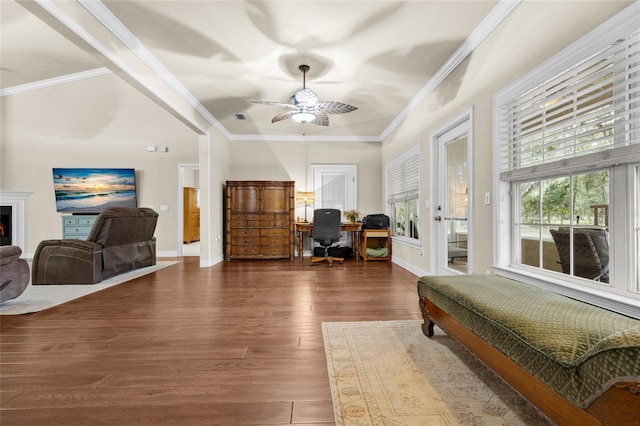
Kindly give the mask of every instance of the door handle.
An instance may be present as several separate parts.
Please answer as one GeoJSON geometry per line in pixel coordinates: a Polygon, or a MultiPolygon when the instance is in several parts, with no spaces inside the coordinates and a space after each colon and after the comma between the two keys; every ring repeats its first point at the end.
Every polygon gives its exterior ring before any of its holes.
{"type": "Polygon", "coordinates": [[[441,221],[442,219],[442,217],[440,216],[436,216],[433,218],[437,221],[441,221]]]}

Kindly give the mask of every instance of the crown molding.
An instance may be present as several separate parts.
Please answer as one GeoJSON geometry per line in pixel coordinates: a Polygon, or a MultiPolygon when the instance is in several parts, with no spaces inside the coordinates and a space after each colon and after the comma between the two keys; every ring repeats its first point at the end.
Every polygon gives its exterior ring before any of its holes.
{"type": "Polygon", "coordinates": [[[380,139],[384,140],[435,90],[477,47],[516,7],[520,4],[521,0],[500,0],[498,3],[469,36],[458,48],[447,61],[436,73],[418,93],[412,100],[380,135],[380,139]]]}
{"type": "MultiPolygon", "coordinates": [[[[231,135],[178,80],[126,27],[101,1],[91,0],[78,0],[79,3],[117,38],[148,67],[174,91],[202,116],[204,119],[227,138],[231,135]]],[[[144,86],[155,96],[164,101],[168,105],[172,105],[158,91],[148,86],[144,86]]],[[[125,72],[135,78],[138,82],[142,82],[142,78],[127,71],[125,72]]],[[[177,112],[177,108],[171,108],[177,112]]]]}
{"type": "Polygon", "coordinates": [[[109,69],[104,67],[94,69],[52,78],[2,89],[0,89],[0,97],[18,94],[64,84],[101,76],[112,73],[109,69]]]}
{"type": "MultiPolygon", "coordinates": [[[[33,4],[37,5],[42,11],[46,11],[49,15],[65,28],[65,31],[69,31],[80,40],[107,59],[113,65],[112,70],[119,69],[138,85],[158,100],[168,106],[171,112],[178,117],[187,125],[196,131],[203,134],[207,131],[195,120],[183,114],[180,114],[178,108],[171,100],[154,90],[140,74],[136,72],[118,55],[85,30],[79,23],[64,12],[51,0],[34,0],[33,4]]],[[[27,7],[33,14],[39,15],[33,8],[27,7]]],[[[44,18],[40,18],[47,22],[44,18]]]]}
{"type": "Polygon", "coordinates": [[[310,135],[261,135],[257,134],[253,135],[245,134],[230,135],[229,141],[296,141],[319,142],[372,142],[379,143],[383,141],[377,136],[347,136],[310,135]]]}
{"type": "MultiPolygon", "coordinates": [[[[379,136],[356,136],[258,135],[231,134],[195,97],[123,24],[100,0],[77,0],[80,4],[117,38],[149,68],[205,120],[229,141],[272,141],[371,142],[382,143],[447,77],[519,4],[522,0],[500,0],[497,4],[448,60],[379,136]]],[[[37,3],[84,40],[157,98],[161,100],[192,127],[201,132],[206,131],[188,117],[178,113],[174,105],[156,90],[145,83],[143,78],[131,69],[110,50],[85,31],[80,25],[55,6],[51,0],[36,0],[37,3]]],[[[112,72],[106,67],[1,90],[0,97],[4,96],[94,77],[112,72]]]]}

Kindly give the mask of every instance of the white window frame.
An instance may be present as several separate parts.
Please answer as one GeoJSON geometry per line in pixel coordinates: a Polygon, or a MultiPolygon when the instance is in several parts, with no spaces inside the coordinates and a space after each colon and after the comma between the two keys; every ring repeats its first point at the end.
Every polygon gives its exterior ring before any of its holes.
{"type": "MultiPolygon", "coordinates": [[[[420,216],[420,145],[416,146],[392,160],[385,166],[386,180],[386,197],[387,213],[391,220],[391,236],[394,241],[403,242],[411,245],[420,246],[421,237],[420,216]],[[416,238],[403,235],[395,235],[395,217],[393,205],[398,202],[403,202],[407,203],[416,200],[417,208],[417,224],[415,225],[418,232],[418,237],[416,238]]],[[[405,223],[409,223],[409,209],[405,207],[405,223]]]]}
{"type": "Polygon", "coordinates": [[[638,260],[637,243],[628,237],[637,235],[634,227],[638,226],[637,214],[622,214],[634,211],[636,206],[628,201],[638,196],[634,181],[634,172],[640,163],[640,146],[636,144],[567,160],[560,164],[544,164],[527,169],[527,175],[512,177],[508,180],[501,180],[500,156],[503,143],[501,136],[501,108],[510,100],[543,84],[610,45],[615,44],[617,40],[637,29],[637,18],[640,14],[640,2],[636,2],[564,50],[496,94],[494,101],[494,190],[497,195],[493,211],[498,223],[494,230],[494,268],[498,274],[513,278],[600,306],[635,317],[640,319],[640,295],[630,289],[638,275],[636,264],[638,260]],[[585,284],[584,280],[515,263],[518,249],[513,237],[514,208],[512,204],[515,198],[511,188],[518,179],[529,180],[539,177],[547,177],[563,175],[605,168],[610,171],[610,223],[613,244],[611,248],[612,272],[616,274],[608,288],[597,283],[585,284]]]}

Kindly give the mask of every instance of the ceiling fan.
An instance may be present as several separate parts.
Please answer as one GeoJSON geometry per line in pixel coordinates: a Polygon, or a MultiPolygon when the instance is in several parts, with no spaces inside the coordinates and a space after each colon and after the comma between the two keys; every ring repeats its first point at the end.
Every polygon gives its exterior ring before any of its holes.
{"type": "Polygon", "coordinates": [[[306,88],[306,74],[310,69],[310,65],[300,65],[299,69],[303,74],[303,88],[295,93],[291,98],[291,104],[287,103],[267,101],[251,101],[252,103],[282,107],[290,109],[273,117],[272,124],[290,118],[301,123],[309,123],[321,126],[329,126],[329,119],[326,113],[333,114],[341,114],[350,112],[358,109],[356,107],[339,102],[331,101],[320,101],[317,95],[310,89],[306,88]]]}

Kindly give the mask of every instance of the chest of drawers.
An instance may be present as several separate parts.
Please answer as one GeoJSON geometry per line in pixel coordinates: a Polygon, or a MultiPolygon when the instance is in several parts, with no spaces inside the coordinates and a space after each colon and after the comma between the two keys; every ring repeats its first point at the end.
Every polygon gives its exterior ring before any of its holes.
{"type": "Polygon", "coordinates": [[[227,260],[234,259],[261,259],[292,258],[294,251],[294,219],[295,209],[294,182],[266,181],[228,181],[225,193],[225,256],[227,260]]]}
{"type": "Polygon", "coordinates": [[[90,232],[97,217],[97,215],[76,215],[72,216],[62,216],[63,239],[73,239],[86,240],[90,232]]]}

